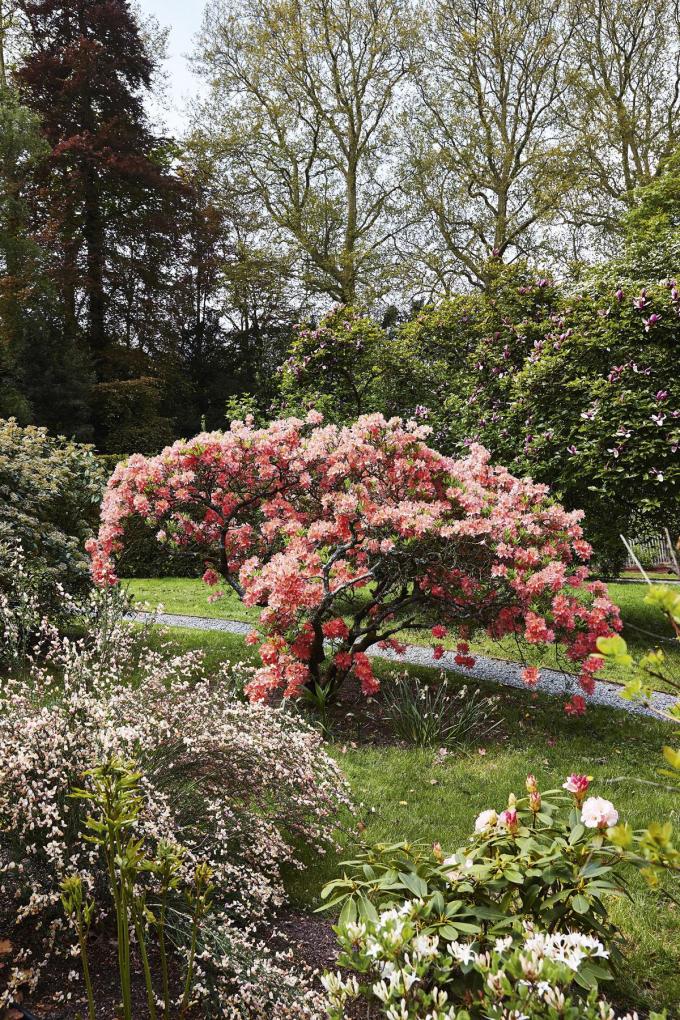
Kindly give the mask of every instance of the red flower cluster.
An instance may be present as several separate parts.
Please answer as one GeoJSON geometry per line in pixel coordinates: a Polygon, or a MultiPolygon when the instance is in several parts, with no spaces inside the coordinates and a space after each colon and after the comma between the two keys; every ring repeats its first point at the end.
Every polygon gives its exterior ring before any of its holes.
{"type": "MultiPolygon", "coordinates": [[[[441,622],[430,629],[439,640],[451,630],[464,637],[477,625],[497,637],[514,632],[534,644],[561,642],[571,660],[582,664],[581,687],[589,693],[600,661],[596,656],[596,638],[620,629],[618,611],[608,600],[602,585],[586,583],[589,548],[582,537],[578,513],[568,513],[550,498],[547,488],[490,465],[488,452],[475,444],[463,460],[448,459],[427,445],[428,427],[366,415],[350,427],[323,426],[314,413],[305,421],[293,417],[256,430],[250,421],[233,423],[229,432],[204,434],[175,444],[153,458],[134,456],[114,471],[104,499],[99,537],[89,544],[94,578],[101,584],[115,583],[114,558],[123,548],[126,519],[140,515],[159,529],[159,539],[176,546],[197,548],[209,565],[203,578],[211,585],[224,580],[250,605],[259,606],[262,667],[248,690],[252,699],[266,699],[277,691],[292,697],[307,683],[319,682],[336,687],[352,672],[368,695],[379,689],[366,652],[373,645],[404,651],[395,636],[402,627],[426,625],[433,616],[441,622]]],[[[464,641],[457,646],[455,662],[468,668],[475,663],[464,641]]],[[[583,699],[576,695],[567,710],[577,712],[583,699]]],[[[439,643],[432,653],[437,660],[445,653],[439,643]]],[[[524,680],[531,683],[539,678],[527,669],[524,680]]]]}

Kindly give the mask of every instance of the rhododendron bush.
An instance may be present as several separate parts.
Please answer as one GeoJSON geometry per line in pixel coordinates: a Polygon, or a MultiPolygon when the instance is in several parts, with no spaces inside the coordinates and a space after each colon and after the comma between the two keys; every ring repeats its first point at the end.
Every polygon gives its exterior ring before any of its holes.
{"type": "Polygon", "coordinates": [[[283,709],[240,703],[229,697],[232,666],[206,680],[199,651],[173,655],[165,648],[148,648],[147,637],[116,621],[97,630],[87,643],[61,640],[46,622],[42,627],[40,655],[27,678],[4,680],[0,698],[0,929],[12,940],[13,959],[3,959],[7,984],[0,992],[0,1013],[20,985],[34,985],[53,952],[68,955],[77,939],[60,909],[60,883],[65,876],[80,874],[87,892],[97,892],[97,930],[106,932],[111,908],[102,879],[105,864],[99,848],[82,838],[88,805],[68,793],[87,782],[84,772],[113,755],[136,760],[143,771],[143,803],[137,835],[153,848],[162,840],[185,848],[183,876],[190,876],[198,863],[209,864],[214,888],[211,910],[199,950],[198,995],[214,992],[233,1017],[308,1016],[308,1012],[287,1012],[298,982],[291,977],[288,964],[264,951],[258,926],[284,901],[281,865],[299,863],[291,846],[293,838],[321,853],[333,844],[340,807],[348,802],[345,783],[338,768],[322,750],[320,737],[283,709]]]}
{"type": "MultiPolygon", "coordinates": [[[[461,461],[445,457],[427,445],[428,428],[376,415],[362,417],[351,427],[326,426],[314,411],[304,421],[292,417],[258,429],[250,422],[233,422],[228,433],[204,433],[187,442],[179,441],[152,459],[136,455],[115,470],[104,498],[99,536],[89,544],[95,580],[103,586],[116,583],[115,557],[121,552],[125,521],[136,514],[155,525],[159,541],[199,548],[206,563],[205,582],[230,585],[248,604],[262,607],[259,631],[249,639],[259,643],[262,665],[247,688],[251,700],[265,700],[277,691],[290,698],[315,683],[333,692],[352,674],[367,695],[375,694],[379,686],[366,652],[374,645],[401,650],[397,635],[405,627],[428,625],[440,640],[451,630],[464,639],[471,629],[483,625],[493,637],[515,634],[534,644],[560,643],[570,661],[579,666],[582,691],[591,694],[601,658],[596,655],[596,639],[620,629],[618,610],[607,600],[605,585],[588,581],[589,546],[582,538],[579,512],[568,513],[550,498],[547,487],[513,477],[505,468],[491,466],[487,451],[475,445],[461,461]]],[[[458,650],[461,666],[474,664],[463,639],[458,650]]],[[[572,713],[584,710],[583,696],[576,694],[568,704],[572,713]]],[[[528,670],[525,679],[532,685],[538,677],[528,670]]]]}

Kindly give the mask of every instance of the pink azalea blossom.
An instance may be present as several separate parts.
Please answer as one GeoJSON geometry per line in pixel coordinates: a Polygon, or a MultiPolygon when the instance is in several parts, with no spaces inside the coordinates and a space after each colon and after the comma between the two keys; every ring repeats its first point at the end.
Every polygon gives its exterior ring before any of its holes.
{"type": "MultiPolygon", "coordinates": [[[[619,612],[602,593],[586,586],[590,546],[584,541],[578,512],[568,512],[551,500],[547,486],[514,477],[504,468],[492,465],[488,451],[472,441],[464,458],[447,458],[427,445],[429,427],[368,414],[349,427],[324,424],[313,412],[306,419],[288,418],[257,429],[252,421],[233,422],[228,432],[205,433],[173,444],[154,457],[133,456],[114,470],[104,497],[98,538],[88,543],[93,577],[101,587],[116,584],[115,561],[123,548],[127,519],[142,515],[164,534],[167,545],[194,550],[221,569],[209,568],[204,578],[213,585],[225,581],[248,605],[261,608],[258,635],[262,665],[247,692],[255,700],[298,695],[306,684],[319,679],[337,687],[353,672],[367,695],[379,687],[365,653],[373,643],[400,653],[399,620],[409,619],[422,627],[436,614],[435,639],[472,625],[485,627],[491,636],[522,635],[532,644],[561,643],[572,663],[584,663],[596,650],[597,638],[620,630],[619,612]],[[355,616],[345,608],[356,595],[355,616]]],[[[455,662],[469,669],[475,664],[468,648],[458,645],[455,662]]],[[[433,657],[443,657],[443,645],[435,645],[433,657]]],[[[568,711],[581,706],[576,695],[568,711]]]]}

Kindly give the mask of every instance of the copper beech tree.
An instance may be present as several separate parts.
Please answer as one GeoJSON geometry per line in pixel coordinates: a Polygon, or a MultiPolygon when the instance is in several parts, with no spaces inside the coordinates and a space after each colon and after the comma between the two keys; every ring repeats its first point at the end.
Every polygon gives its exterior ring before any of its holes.
{"type": "MultiPolygon", "coordinates": [[[[230,430],[179,441],[151,459],[136,454],[115,469],[104,498],[99,536],[89,544],[94,576],[99,584],[116,584],[114,557],[123,547],[126,521],[135,514],[154,524],[159,541],[198,549],[206,561],[205,582],[230,586],[247,604],[262,607],[259,627],[248,639],[258,645],[262,663],[247,691],[252,700],[265,700],[277,692],[293,698],[307,685],[321,684],[332,694],[353,673],[368,696],[379,689],[366,652],[374,645],[402,650],[397,634],[405,627],[427,625],[440,640],[452,629],[462,639],[481,625],[496,637],[515,633],[533,644],[559,643],[581,670],[580,685],[589,694],[602,659],[595,654],[597,638],[620,629],[618,609],[608,601],[604,584],[587,581],[590,547],[582,538],[578,512],[567,512],[550,498],[547,487],[513,477],[505,468],[490,466],[488,452],[476,445],[463,460],[448,459],[427,445],[428,428],[378,415],[363,416],[351,427],[324,426],[317,411],[304,420],[288,418],[257,429],[249,422],[232,422],[230,430]]],[[[584,711],[584,698],[578,693],[565,706],[572,714],[584,711]]],[[[461,665],[473,663],[464,639],[457,648],[461,665]]],[[[523,679],[532,686],[539,678],[536,668],[527,668],[523,679]]],[[[432,657],[440,659],[444,647],[436,645],[432,657]]]]}

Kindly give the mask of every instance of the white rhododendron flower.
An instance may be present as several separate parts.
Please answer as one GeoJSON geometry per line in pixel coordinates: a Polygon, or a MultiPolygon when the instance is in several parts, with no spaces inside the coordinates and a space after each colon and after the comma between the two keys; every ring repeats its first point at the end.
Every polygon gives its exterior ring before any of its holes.
{"type": "Polygon", "coordinates": [[[588,828],[599,828],[604,829],[613,826],[617,824],[619,815],[613,804],[609,801],[600,797],[589,797],[583,804],[581,816],[581,822],[588,828]]]}
{"type": "Polygon", "coordinates": [[[498,817],[497,812],[493,809],[488,809],[479,814],[475,822],[475,831],[479,833],[487,831],[495,827],[498,821],[498,817]]]}

